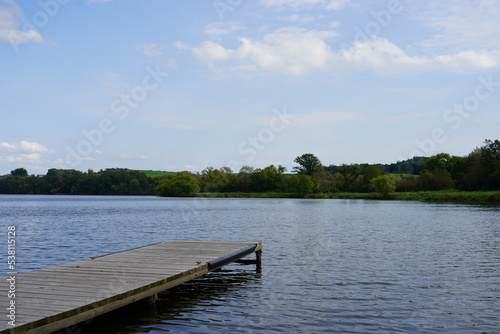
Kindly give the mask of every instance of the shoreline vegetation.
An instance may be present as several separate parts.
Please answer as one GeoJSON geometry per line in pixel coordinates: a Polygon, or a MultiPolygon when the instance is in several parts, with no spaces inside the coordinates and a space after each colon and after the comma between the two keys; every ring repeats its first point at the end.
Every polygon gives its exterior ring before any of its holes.
{"type": "Polygon", "coordinates": [[[429,157],[417,157],[391,164],[348,164],[324,166],[315,155],[308,153],[296,157],[293,161],[297,164],[290,173],[283,165],[270,165],[264,168],[256,168],[249,166],[242,166],[237,172],[226,166],[217,169],[210,167],[196,173],[188,171],[172,172],[118,168],[84,172],[72,169],[49,169],[46,175],[28,175],[26,168],[17,168],[8,175],[0,177],[0,194],[104,195],[154,195],[166,197],[285,198],[319,198],[393,200],[409,200],[468,203],[500,203],[500,140],[485,140],[484,145],[473,150],[469,155],[462,157],[442,153],[429,157]]]}
{"type": "Polygon", "coordinates": [[[321,193],[302,195],[290,193],[271,192],[265,193],[247,193],[243,192],[223,193],[216,192],[198,193],[193,197],[210,198],[287,198],[310,199],[352,199],[375,200],[390,200],[413,201],[436,202],[482,204],[500,204],[500,191],[466,191],[446,190],[444,191],[433,191],[411,192],[392,193],[385,195],[373,192],[367,193],[321,193]]]}

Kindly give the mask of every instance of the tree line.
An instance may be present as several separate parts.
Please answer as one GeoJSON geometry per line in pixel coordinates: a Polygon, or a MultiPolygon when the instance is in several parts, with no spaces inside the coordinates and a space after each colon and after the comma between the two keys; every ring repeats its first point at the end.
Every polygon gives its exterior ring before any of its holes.
{"type": "Polygon", "coordinates": [[[76,170],[68,169],[49,169],[46,175],[42,176],[28,175],[27,169],[19,168],[12,171],[10,176],[0,178],[0,194],[48,194],[81,195],[151,195],[155,194],[157,182],[143,173],[139,171],[124,169],[108,169],[97,172],[90,170],[86,173],[76,170]]]}
{"type": "Polygon", "coordinates": [[[97,172],[90,170],[86,173],[74,170],[50,169],[45,176],[29,176],[25,168],[19,168],[11,172],[10,176],[0,178],[0,194],[66,194],[97,195],[149,195],[172,196],[192,196],[201,192],[240,192],[249,193],[278,192],[301,196],[314,193],[357,192],[368,192],[377,191],[385,194],[395,191],[420,191],[454,189],[471,191],[480,190],[500,190],[500,141],[485,140],[484,145],[475,149],[468,156],[460,157],[442,153],[429,157],[419,157],[391,164],[349,164],[324,166],[315,155],[308,153],[296,157],[294,161],[297,165],[290,173],[281,165],[271,165],[264,168],[254,168],[250,166],[244,166],[236,173],[228,167],[216,168],[208,167],[200,173],[180,172],[165,176],[152,178],[139,171],[124,169],[108,169],[97,172]]]}
{"type": "Polygon", "coordinates": [[[325,168],[317,157],[310,153],[294,158],[298,166],[293,168],[293,174],[286,173],[286,167],[271,165],[261,169],[255,169],[249,166],[242,167],[238,173],[234,173],[227,167],[216,169],[210,167],[197,174],[182,172],[162,181],[157,193],[162,196],[191,196],[199,192],[281,192],[303,196],[311,193],[366,192],[376,191],[385,194],[395,191],[404,192],[454,189],[471,191],[484,190],[500,190],[500,141],[485,140],[484,145],[473,150],[469,155],[462,157],[442,153],[429,157],[417,157],[391,165],[371,164],[345,164],[338,166],[331,165],[325,168]]]}

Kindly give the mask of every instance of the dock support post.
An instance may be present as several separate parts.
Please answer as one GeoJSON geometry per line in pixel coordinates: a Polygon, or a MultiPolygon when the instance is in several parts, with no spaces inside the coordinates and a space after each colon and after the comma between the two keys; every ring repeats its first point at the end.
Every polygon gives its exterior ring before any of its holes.
{"type": "Polygon", "coordinates": [[[257,250],[255,254],[256,254],[256,270],[257,272],[261,272],[262,266],[262,250],[257,250]]]}
{"type": "Polygon", "coordinates": [[[158,295],[156,292],[155,294],[147,298],[146,299],[146,303],[149,304],[155,304],[158,299],[158,295]]]}

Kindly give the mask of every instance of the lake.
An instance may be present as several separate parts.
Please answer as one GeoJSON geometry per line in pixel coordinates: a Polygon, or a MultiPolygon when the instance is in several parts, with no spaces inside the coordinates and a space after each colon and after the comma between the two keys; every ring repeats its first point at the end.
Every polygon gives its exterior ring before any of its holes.
{"type": "MultiPolygon", "coordinates": [[[[17,229],[17,258],[19,271],[33,270],[173,239],[204,240],[254,240],[263,242],[262,272],[257,273],[254,266],[232,265],[161,294],[156,305],[133,305],[122,312],[100,318],[62,333],[323,333],[500,333],[500,206],[440,204],[416,202],[316,199],[244,199],[72,196],[0,195],[0,224],[5,238],[1,256],[6,259],[7,225],[15,225],[17,229]]],[[[2,272],[7,272],[6,261],[2,261],[2,272]]]]}

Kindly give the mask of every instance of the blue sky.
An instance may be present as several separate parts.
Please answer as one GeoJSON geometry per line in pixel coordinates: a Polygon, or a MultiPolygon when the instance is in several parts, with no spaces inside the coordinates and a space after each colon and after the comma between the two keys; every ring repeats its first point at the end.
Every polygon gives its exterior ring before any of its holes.
{"type": "Polygon", "coordinates": [[[464,156],[487,139],[499,139],[500,75],[500,3],[495,0],[397,0],[379,1],[357,0],[217,0],[213,1],[117,0],[51,0],[29,1],[0,0],[0,175],[24,166],[31,174],[45,174],[48,168],[100,169],[118,167],[137,169],[200,171],[209,166],[217,168],[228,166],[237,171],[243,164],[259,168],[279,163],[291,170],[294,158],[304,153],[314,153],[325,165],[348,163],[389,163],[419,155],[428,156],[442,152],[464,156]]]}

